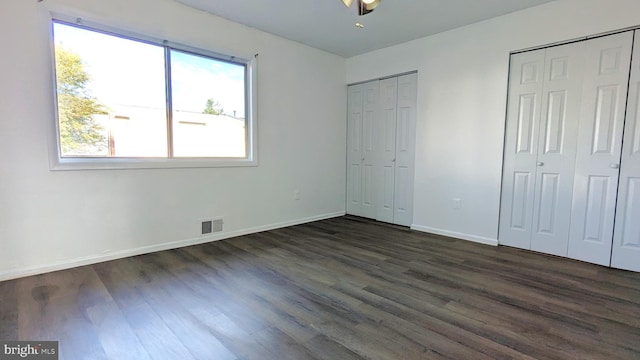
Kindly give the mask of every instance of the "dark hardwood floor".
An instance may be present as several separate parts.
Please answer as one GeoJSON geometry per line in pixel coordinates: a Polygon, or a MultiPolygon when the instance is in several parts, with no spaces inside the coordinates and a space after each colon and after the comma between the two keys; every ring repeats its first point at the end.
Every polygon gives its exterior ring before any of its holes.
{"type": "Polygon", "coordinates": [[[0,340],[59,340],[62,359],[328,359],[640,359],[640,274],[627,272],[505,247],[493,247],[431,235],[351,217],[343,217],[288,228],[9,281],[0,282],[0,340]]]}

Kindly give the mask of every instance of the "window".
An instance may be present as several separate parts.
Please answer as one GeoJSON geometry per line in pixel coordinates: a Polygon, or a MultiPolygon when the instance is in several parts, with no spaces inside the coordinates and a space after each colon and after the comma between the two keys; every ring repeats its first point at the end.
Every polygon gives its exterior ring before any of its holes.
{"type": "Polygon", "coordinates": [[[55,20],[53,26],[57,101],[56,168],[84,168],[157,167],[209,166],[254,164],[254,127],[252,112],[252,62],[174,44],[126,36],[55,20]]]}

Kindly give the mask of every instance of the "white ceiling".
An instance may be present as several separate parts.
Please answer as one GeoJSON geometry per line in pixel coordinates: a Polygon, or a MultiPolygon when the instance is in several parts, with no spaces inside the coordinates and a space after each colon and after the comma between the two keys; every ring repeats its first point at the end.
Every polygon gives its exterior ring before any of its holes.
{"type": "Polygon", "coordinates": [[[554,0],[384,0],[375,11],[364,16],[358,17],[355,2],[349,10],[343,4],[341,0],[175,0],[189,6],[295,41],[345,57],[349,57],[455,28],[545,3],[554,0]],[[363,23],[366,28],[360,29],[355,26],[356,21],[363,23]]]}

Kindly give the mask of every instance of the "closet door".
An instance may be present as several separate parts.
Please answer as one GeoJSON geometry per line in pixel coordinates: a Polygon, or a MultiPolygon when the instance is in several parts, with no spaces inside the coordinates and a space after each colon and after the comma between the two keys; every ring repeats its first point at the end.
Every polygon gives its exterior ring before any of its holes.
{"type": "Polygon", "coordinates": [[[379,93],[379,81],[373,81],[364,84],[363,111],[362,129],[363,137],[362,168],[362,209],[361,216],[374,219],[376,218],[377,208],[376,206],[378,186],[376,179],[376,168],[378,161],[378,152],[376,148],[378,133],[376,126],[376,116],[378,111],[379,93]]]}
{"type": "Polygon", "coordinates": [[[348,91],[347,213],[391,223],[408,226],[413,222],[413,186],[417,90],[417,73],[349,86],[348,91]]]}
{"type": "Polygon", "coordinates": [[[379,85],[380,99],[377,129],[379,129],[379,135],[378,139],[379,143],[379,162],[377,178],[380,184],[378,191],[378,197],[377,220],[392,223],[394,222],[394,211],[396,168],[395,164],[396,160],[396,142],[397,108],[397,77],[380,80],[379,85]]]}
{"type": "Polygon", "coordinates": [[[510,66],[507,119],[506,123],[505,142],[499,234],[499,244],[526,249],[530,249],[532,216],[538,145],[538,138],[542,92],[544,75],[545,49],[511,55],[510,66]]]}
{"type": "Polygon", "coordinates": [[[546,49],[545,68],[545,77],[542,95],[542,110],[538,143],[537,170],[533,209],[533,231],[531,241],[531,250],[562,256],[567,255],[577,139],[577,135],[580,111],[584,56],[584,42],[570,44],[546,49]]]}
{"type": "MultiPolygon", "coordinates": [[[[609,266],[610,262],[622,141],[633,36],[632,31],[620,34],[585,41],[586,51],[580,122],[577,151],[568,257],[602,265],[609,266]]],[[[635,220],[640,223],[640,216],[635,220]]]]}
{"type": "Polygon", "coordinates": [[[348,91],[348,118],[347,123],[348,131],[347,148],[347,197],[346,212],[353,215],[362,216],[362,194],[363,134],[362,130],[363,118],[364,83],[359,85],[349,86],[348,91]]]}
{"type": "Polygon", "coordinates": [[[413,199],[414,179],[415,157],[415,142],[417,111],[417,73],[398,76],[397,83],[398,94],[397,99],[397,113],[395,170],[394,223],[399,225],[410,226],[413,221],[413,199]]]}
{"type": "Polygon", "coordinates": [[[612,267],[636,271],[640,271],[640,44],[638,44],[640,33],[635,31],[635,45],[633,51],[633,61],[629,85],[628,102],[624,133],[620,176],[611,262],[612,267]]]}
{"type": "Polygon", "coordinates": [[[348,149],[347,160],[348,164],[347,179],[347,213],[370,218],[376,218],[376,183],[375,178],[376,148],[376,139],[375,120],[378,102],[378,81],[348,87],[348,149]]]}

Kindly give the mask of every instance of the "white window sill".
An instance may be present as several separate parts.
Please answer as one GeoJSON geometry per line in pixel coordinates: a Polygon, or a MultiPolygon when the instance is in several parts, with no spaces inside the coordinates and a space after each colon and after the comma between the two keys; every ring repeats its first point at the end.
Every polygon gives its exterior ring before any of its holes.
{"type": "Polygon", "coordinates": [[[55,158],[50,163],[50,170],[55,171],[94,170],[144,169],[162,169],[185,168],[213,168],[236,167],[247,167],[258,166],[258,159],[225,159],[189,158],[172,159],[162,158],[55,158]]]}

